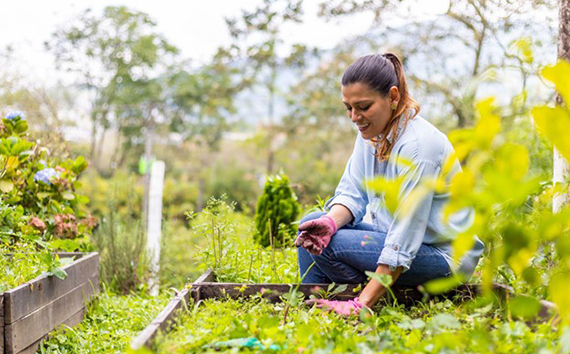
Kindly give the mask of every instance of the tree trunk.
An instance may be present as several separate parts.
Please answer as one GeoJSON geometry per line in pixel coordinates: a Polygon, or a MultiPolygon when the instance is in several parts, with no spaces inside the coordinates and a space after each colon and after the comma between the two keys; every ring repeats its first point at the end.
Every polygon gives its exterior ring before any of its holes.
{"type": "Polygon", "coordinates": [[[103,147],[105,144],[105,139],[108,128],[106,127],[102,127],[102,129],[97,148],[96,159],[94,165],[97,170],[102,171],[102,163],[103,147]]]}
{"type": "MultiPolygon", "coordinates": [[[[570,0],[559,0],[559,26],[558,49],[558,59],[563,60],[570,61],[570,0]]],[[[553,183],[561,183],[567,180],[570,173],[570,166],[568,162],[555,148],[554,151],[553,176],[553,183]]],[[[554,196],[553,201],[553,212],[559,212],[564,206],[569,204],[570,200],[570,193],[561,193],[554,196]]],[[[557,93],[556,102],[559,106],[563,104],[562,97],[557,93]]]]}
{"type": "Polygon", "coordinates": [[[91,121],[92,125],[91,134],[91,142],[89,156],[89,162],[94,165],[95,165],[95,157],[97,141],[97,133],[98,131],[97,126],[97,122],[96,113],[92,113],[91,121]]]}
{"type": "Polygon", "coordinates": [[[276,70],[274,65],[272,65],[271,70],[271,76],[270,81],[268,87],[269,96],[268,109],[268,118],[269,122],[267,135],[268,143],[267,170],[267,174],[269,175],[273,174],[275,157],[274,137],[274,124],[275,126],[274,117],[274,100],[275,92],[276,70]]]}
{"type": "Polygon", "coordinates": [[[148,222],[148,203],[150,184],[150,176],[152,153],[153,140],[154,130],[153,110],[152,106],[149,110],[148,115],[146,122],[145,137],[145,155],[144,153],[145,162],[144,189],[143,199],[142,204],[142,211],[144,230],[147,230],[148,222]]]}

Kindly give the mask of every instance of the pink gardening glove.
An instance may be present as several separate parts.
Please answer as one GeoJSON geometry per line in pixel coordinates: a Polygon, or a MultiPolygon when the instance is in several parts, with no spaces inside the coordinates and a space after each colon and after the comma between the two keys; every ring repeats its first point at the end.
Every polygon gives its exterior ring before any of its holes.
{"type": "Polygon", "coordinates": [[[310,305],[315,304],[319,308],[326,310],[333,311],[343,316],[358,315],[363,308],[367,306],[361,303],[358,297],[355,298],[347,301],[342,301],[319,299],[315,299],[307,300],[306,304],[310,305]]]}
{"type": "Polygon", "coordinates": [[[299,227],[300,234],[295,241],[295,246],[305,248],[310,253],[314,255],[320,255],[322,252],[328,245],[332,236],[337,232],[337,225],[333,218],[327,215],[324,215],[319,218],[302,223],[299,227]]]}

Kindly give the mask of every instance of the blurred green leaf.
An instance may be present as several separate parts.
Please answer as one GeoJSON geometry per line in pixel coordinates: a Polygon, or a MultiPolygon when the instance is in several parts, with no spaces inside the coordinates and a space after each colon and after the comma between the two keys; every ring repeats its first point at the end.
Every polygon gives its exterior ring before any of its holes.
{"type": "Polygon", "coordinates": [[[463,277],[459,274],[454,274],[451,276],[432,280],[424,284],[424,287],[428,293],[436,295],[444,293],[455,288],[460,285],[463,281],[463,277]]]}
{"type": "Polygon", "coordinates": [[[531,319],[537,315],[540,310],[541,306],[539,301],[535,298],[530,296],[523,295],[519,295],[509,300],[509,307],[510,311],[513,316],[522,318],[527,319],[531,319]]]}

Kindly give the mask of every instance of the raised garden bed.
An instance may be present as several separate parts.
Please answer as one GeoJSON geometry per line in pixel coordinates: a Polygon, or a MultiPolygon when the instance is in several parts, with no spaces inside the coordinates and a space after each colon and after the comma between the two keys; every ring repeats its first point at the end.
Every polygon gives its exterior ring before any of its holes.
{"type": "Polygon", "coordinates": [[[46,337],[48,333],[58,326],[64,324],[70,326],[78,324],[83,318],[86,305],[93,296],[99,293],[99,257],[97,252],[91,253],[60,253],[59,257],[78,257],[75,261],[63,268],[68,276],[63,280],[53,276],[42,275],[15,288],[0,294],[0,354],[20,354],[35,353],[41,340],[46,337]]]}
{"type": "MultiPolygon", "coordinates": [[[[223,298],[230,298],[235,299],[259,294],[273,303],[281,301],[283,295],[289,293],[293,287],[308,297],[321,289],[326,289],[330,284],[259,284],[219,283],[215,282],[215,274],[211,271],[207,271],[194,282],[178,293],[153,321],[131,342],[131,348],[136,350],[143,347],[152,348],[156,337],[160,331],[167,332],[178,315],[183,306],[191,297],[197,304],[200,300],[223,298]]],[[[450,299],[456,302],[472,299],[481,292],[480,285],[465,284],[445,294],[436,296],[441,299],[450,299]]],[[[422,293],[417,289],[400,287],[391,288],[399,304],[410,305],[426,299],[426,295],[422,293]]],[[[555,304],[542,300],[540,304],[541,308],[536,318],[535,322],[545,322],[553,317],[555,310],[555,304]]],[[[354,298],[358,292],[358,285],[348,284],[345,290],[335,295],[335,299],[347,299],[354,298]]],[[[511,288],[500,284],[495,284],[493,289],[496,296],[501,300],[508,299],[513,292],[511,288]]]]}

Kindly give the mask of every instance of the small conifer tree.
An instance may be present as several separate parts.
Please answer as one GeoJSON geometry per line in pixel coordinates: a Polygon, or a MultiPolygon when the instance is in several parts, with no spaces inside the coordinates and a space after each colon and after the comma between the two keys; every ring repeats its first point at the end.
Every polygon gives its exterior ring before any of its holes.
{"type": "Polygon", "coordinates": [[[296,227],[292,223],[296,218],[300,210],[300,206],[295,195],[290,186],[288,177],[282,173],[274,176],[268,176],[262,194],[258,200],[255,217],[254,219],[257,232],[254,236],[255,241],[259,244],[265,247],[273,244],[274,247],[282,247],[292,242],[294,236],[296,232],[296,227]]]}

